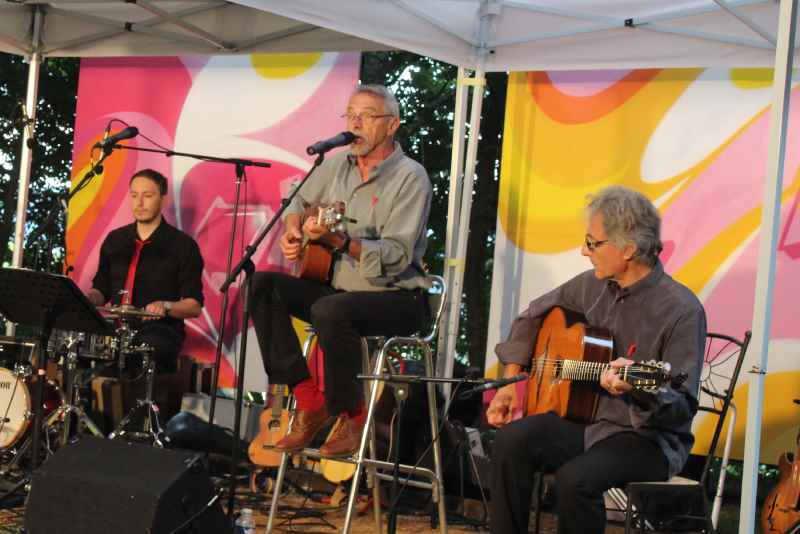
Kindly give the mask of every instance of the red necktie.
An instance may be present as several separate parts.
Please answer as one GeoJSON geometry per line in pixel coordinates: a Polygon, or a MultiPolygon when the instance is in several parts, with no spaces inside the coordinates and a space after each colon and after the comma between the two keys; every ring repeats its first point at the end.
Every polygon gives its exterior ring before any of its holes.
{"type": "Polygon", "coordinates": [[[133,289],[137,267],[143,247],[151,242],[150,240],[145,240],[135,239],[135,248],[129,267],[124,287],[125,292],[123,295],[121,304],[132,304],[132,299],[133,289]]]}

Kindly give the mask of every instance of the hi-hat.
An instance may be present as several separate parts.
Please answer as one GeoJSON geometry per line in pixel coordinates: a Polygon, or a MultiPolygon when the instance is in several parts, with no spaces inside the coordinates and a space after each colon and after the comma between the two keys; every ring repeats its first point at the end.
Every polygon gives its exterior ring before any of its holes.
{"type": "Polygon", "coordinates": [[[120,305],[118,306],[113,306],[107,307],[103,306],[97,307],[98,311],[103,314],[123,319],[130,318],[160,318],[163,316],[131,305],[120,305]]]}

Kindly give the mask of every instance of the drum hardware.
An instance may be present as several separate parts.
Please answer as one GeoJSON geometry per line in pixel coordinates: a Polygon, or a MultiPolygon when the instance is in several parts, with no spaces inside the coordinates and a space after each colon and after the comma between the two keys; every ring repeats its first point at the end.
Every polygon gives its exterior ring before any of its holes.
{"type": "Polygon", "coordinates": [[[116,359],[118,347],[118,339],[116,334],[112,335],[107,335],[89,334],[78,332],[55,330],[51,336],[48,348],[54,360],[58,361],[66,357],[69,348],[77,343],[79,347],[78,356],[89,359],[107,361],[116,359]]]}
{"type": "Polygon", "coordinates": [[[78,336],[69,347],[65,356],[62,379],[64,388],[64,400],[56,411],[49,415],[46,420],[46,426],[51,427],[61,420],[61,446],[65,445],[69,442],[73,416],[76,416],[76,429],[79,433],[83,425],[95,436],[103,437],[104,435],[79,404],[77,383],[79,382],[79,377],[76,372],[78,357],[80,353],[80,346],[83,340],[78,336]]]}
{"type": "Polygon", "coordinates": [[[140,353],[143,357],[143,365],[145,369],[145,399],[137,399],[135,407],[123,418],[118,427],[109,435],[110,439],[130,437],[136,440],[151,441],[153,445],[162,448],[167,440],[159,419],[159,409],[154,400],[153,394],[156,364],[152,354],[154,348],[142,344],[132,348],[132,353],[140,353]],[[128,430],[128,426],[137,414],[144,411],[143,427],[142,431],[134,431],[128,430]]]}
{"type": "Polygon", "coordinates": [[[36,349],[36,341],[31,339],[21,339],[13,337],[0,336],[0,362],[6,364],[1,366],[9,368],[19,363],[32,361],[33,354],[36,349]]]}

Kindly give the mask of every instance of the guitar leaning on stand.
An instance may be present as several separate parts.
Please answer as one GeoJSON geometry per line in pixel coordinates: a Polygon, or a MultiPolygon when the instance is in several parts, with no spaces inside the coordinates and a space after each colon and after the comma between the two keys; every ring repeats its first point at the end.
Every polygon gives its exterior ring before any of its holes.
{"type": "MultiPolygon", "coordinates": [[[[764,534],[797,534],[800,530],[800,430],[796,440],[797,447],[792,459],[787,452],[782,454],[779,460],[779,468],[780,476],[778,484],[770,493],[765,500],[761,516],[761,524],[764,534]]],[[[794,399],[795,403],[800,404],[800,399],[794,399]]]]}
{"type": "Polygon", "coordinates": [[[264,467],[276,467],[280,465],[282,453],[278,452],[274,449],[275,445],[286,433],[288,428],[289,412],[283,405],[285,386],[280,384],[270,385],[269,406],[262,411],[259,420],[259,433],[252,441],[248,450],[249,458],[254,464],[264,467]]]}

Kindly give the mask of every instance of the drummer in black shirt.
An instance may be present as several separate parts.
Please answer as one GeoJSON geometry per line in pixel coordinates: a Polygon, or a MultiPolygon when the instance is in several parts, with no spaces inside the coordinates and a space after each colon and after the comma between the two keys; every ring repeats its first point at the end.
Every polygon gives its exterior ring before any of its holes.
{"type": "Polygon", "coordinates": [[[157,369],[163,372],[170,372],[176,369],[178,355],[185,337],[183,320],[199,316],[203,305],[202,273],[203,261],[198,245],[193,238],[166,222],[161,212],[167,189],[167,179],[161,174],[149,168],[133,174],[129,184],[129,202],[135,222],[111,231],[101,246],[98,268],[87,296],[95,305],[114,304],[130,304],[163,317],[158,319],[148,319],[138,325],[134,343],[145,343],[153,347],[157,369]]]}

